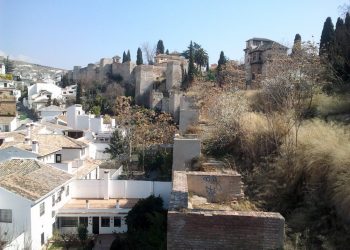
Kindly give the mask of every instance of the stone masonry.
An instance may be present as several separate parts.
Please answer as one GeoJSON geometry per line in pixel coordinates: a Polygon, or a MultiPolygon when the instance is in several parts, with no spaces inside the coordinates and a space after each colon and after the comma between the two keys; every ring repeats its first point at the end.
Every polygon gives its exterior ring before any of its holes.
{"type": "Polygon", "coordinates": [[[241,196],[241,184],[240,176],[236,173],[211,173],[195,172],[173,171],[173,186],[169,206],[167,224],[167,250],[180,249],[275,249],[282,249],[284,241],[284,218],[278,213],[273,213],[249,211],[213,210],[203,209],[189,209],[189,195],[198,194],[205,195],[198,186],[205,185],[217,188],[219,184],[223,192],[227,188],[228,195],[217,199],[221,201],[233,196],[241,196]],[[235,186],[231,190],[225,183],[235,186]],[[229,178],[223,180],[221,177],[229,178]]]}

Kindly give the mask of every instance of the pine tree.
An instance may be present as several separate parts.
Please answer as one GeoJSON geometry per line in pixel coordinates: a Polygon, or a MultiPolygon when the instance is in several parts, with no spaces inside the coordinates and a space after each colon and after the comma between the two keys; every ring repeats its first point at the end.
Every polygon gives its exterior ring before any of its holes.
{"type": "Polygon", "coordinates": [[[169,54],[169,50],[167,48],[166,53],[168,56],[169,54]]]}
{"type": "Polygon", "coordinates": [[[127,56],[124,50],[123,54],[122,63],[125,63],[127,60],[127,56]]]}
{"type": "Polygon", "coordinates": [[[143,64],[143,60],[141,48],[138,48],[137,53],[137,57],[136,64],[138,65],[142,65],[143,64]]]}
{"type": "Polygon", "coordinates": [[[335,33],[334,30],[334,26],[330,17],[327,17],[327,18],[324,24],[322,32],[320,41],[320,45],[319,54],[321,55],[330,54],[330,49],[332,45],[334,42],[335,33]]]}
{"type": "Polygon", "coordinates": [[[130,50],[129,49],[126,56],[126,60],[127,62],[131,61],[131,59],[130,50]]]}
{"type": "Polygon", "coordinates": [[[81,84],[79,81],[77,85],[76,96],[76,102],[74,103],[78,104],[81,104],[81,100],[82,92],[81,84]]]}
{"type": "Polygon", "coordinates": [[[189,57],[188,74],[188,79],[191,84],[194,80],[195,72],[194,59],[193,48],[193,44],[191,40],[189,51],[189,57]]]}
{"type": "Polygon", "coordinates": [[[160,54],[164,54],[164,50],[165,50],[163,43],[162,39],[161,41],[160,39],[157,44],[156,51],[156,55],[160,54]]]}
{"type": "Polygon", "coordinates": [[[127,153],[127,143],[125,139],[119,130],[116,129],[113,133],[111,138],[110,139],[109,147],[105,149],[104,153],[109,153],[111,157],[111,159],[120,159],[122,155],[127,153]]]}

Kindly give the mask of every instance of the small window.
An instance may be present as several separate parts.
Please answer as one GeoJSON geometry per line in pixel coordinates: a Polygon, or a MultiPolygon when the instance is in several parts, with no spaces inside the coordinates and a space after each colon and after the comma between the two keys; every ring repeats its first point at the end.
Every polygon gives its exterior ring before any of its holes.
{"type": "Polygon", "coordinates": [[[0,209],[0,222],[7,223],[12,223],[12,210],[10,209],[0,209]]]}
{"type": "Polygon", "coordinates": [[[114,217],[114,227],[121,227],[121,218],[119,217],[114,217]]]}
{"type": "Polygon", "coordinates": [[[62,159],[62,155],[61,154],[57,154],[55,155],[56,157],[56,163],[61,163],[62,159]]]}
{"type": "Polygon", "coordinates": [[[56,202],[55,198],[55,194],[53,194],[52,197],[52,207],[56,206],[55,205],[55,200],[56,202]]]}
{"type": "Polygon", "coordinates": [[[44,215],[45,213],[45,202],[42,202],[40,205],[40,216],[44,215]]]}
{"type": "Polygon", "coordinates": [[[69,185],[67,185],[66,190],[66,196],[70,195],[69,194],[69,185]]]}
{"type": "Polygon", "coordinates": [[[110,218],[108,217],[101,217],[101,227],[110,227],[110,218]]]}
{"type": "Polygon", "coordinates": [[[45,241],[44,234],[43,232],[41,235],[41,245],[44,245],[45,241]]]}
{"type": "Polygon", "coordinates": [[[88,217],[79,217],[79,225],[83,225],[87,227],[88,225],[88,217]]]}

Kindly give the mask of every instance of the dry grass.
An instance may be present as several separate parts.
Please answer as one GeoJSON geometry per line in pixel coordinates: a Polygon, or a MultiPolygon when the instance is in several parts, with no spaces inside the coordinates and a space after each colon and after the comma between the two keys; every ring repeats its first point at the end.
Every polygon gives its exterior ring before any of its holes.
{"type": "Polygon", "coordinates": [[[339,114],[350,113],[350,96],[346,95],[329,96],[324,94],[319,94],[314,97],[313,104],[313,108],[315,108],[318,116],[325,117],[329,115],[339,114]]]}
{"type": "Polygon", "coordinates": [[[350,136],[348,127],[341,126],[333,124],[328,124],[319,120],[315,120],[304,125],[300,130],[299,145],[296,156],[298,164],[296,166],[301,171],[306,171],[308,174],[311,182],[316,182],[325,177],[326,182],[325,184],[330,199],[337,210],[345,219],[350,219],[350,140],[350,136]]]}

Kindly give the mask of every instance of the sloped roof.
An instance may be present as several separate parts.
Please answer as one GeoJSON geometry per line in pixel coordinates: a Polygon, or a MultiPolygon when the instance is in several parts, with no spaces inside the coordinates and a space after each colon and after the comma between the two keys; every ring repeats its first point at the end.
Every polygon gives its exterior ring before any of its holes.
{"type": "Polygon", "coordinates": [[[53,190],[70,180],[73,176],[63,171],[33,159],[13,159],[0,163],[0,187],[17,194],[30,200],[35,201],[44,196],[53,190]]]}
{"type": "MultiPolygon", "coordinates": [[[[64,148],[84,148],[88,146],[87,144],[82,141],[79,141],[64,135],[54,134],[38,134],[32,133],[32,140],[37,140],[39,145],[39,149],[38,156],[44,156],[56,152],[64,148]]],[[[16,146],[16,147],[24,150],[31,151],[32,147],[31,143],[29,144],[25,143],[25,131],[17,131],[19,132],[4,133],[0,133],[0,137],[7,138],[13,138],[12,140],[4,141],[0,148],[6,148],[12,146],[16,146]]]]}

